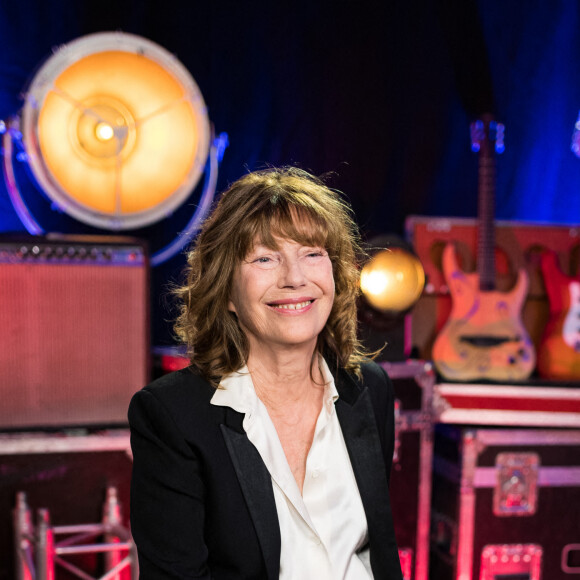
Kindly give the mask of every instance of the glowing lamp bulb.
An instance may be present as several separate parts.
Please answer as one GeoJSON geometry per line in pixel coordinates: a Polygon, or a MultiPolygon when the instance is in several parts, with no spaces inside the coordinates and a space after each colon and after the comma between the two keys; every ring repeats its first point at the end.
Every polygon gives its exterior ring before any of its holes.
{"type": "Polygon", "coordinates": [[[105,122],[101,122],[96,125],[95,130],[96,138],[103,142],[110,141],[114,136],[114,131],[110,124],[105,122]]]}
{"type": "Polygon", "coordinates": [[[416,256],[401,248],[394,248],[378,252],[363,268],[361,274],[361,290],[370,305],[382,311],[391,311],[402,312],[408,310],[419,298],[423,289],[425,281],[425,275],[422,265],[416,256]]]}
{"type": "Polygon", "coordinates": [[[380,295],[387,290],[389,285],[390,281],[388,277],[385,272],[379,271],[369,271],[365,276],[364,286],[366,294],[375,296],[380,295]]]}

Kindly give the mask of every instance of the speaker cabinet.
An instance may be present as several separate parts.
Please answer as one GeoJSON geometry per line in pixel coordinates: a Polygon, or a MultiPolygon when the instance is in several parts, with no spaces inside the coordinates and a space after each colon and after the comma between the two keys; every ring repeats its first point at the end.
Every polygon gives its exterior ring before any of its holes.
{"type": "Polygon", "coordinates": [[[0,239],[0,412],[0,429],[34,428],[125,424],[127,408],[131,395],[149,380],[149,292],[147,255],[143,243],[130,238],[114,237],[64,237],[0,239]]]}

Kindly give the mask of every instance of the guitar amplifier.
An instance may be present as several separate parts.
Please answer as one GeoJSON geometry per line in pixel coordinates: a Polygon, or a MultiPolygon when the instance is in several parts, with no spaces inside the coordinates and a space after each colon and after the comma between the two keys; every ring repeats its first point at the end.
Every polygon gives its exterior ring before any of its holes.
{"type": "Polygon", "coordinates": [[[149,381],[149,280],[146,250],[142,242],[130,238],[104,237],[29,237],[20,239],[0,238],[0,393],[2,397],[0,408],[0,429],[8,429],[125,424],[127,409],[131,395],[149,381]]]}
{"type": "MultiPolygon", "coordinates": [[[[432,344],[448,317],[451,309],[451,301],[442,271],[442,256],[444,247],[452,241],[455,245],[461,269],[465,272],[476,271],[477,239],[477,219],[442,217],[408,216],[406,223],[406,238],[414,249],[424,268],[426,276],[426,285],[422,296],[414,307],[406,328],[405,343],[407,352],[414,350],[420,358],[430,360],[432,344]]],[[[540,267],[540,256],[542,251],[548,249],[556,252],[564,272],[576,271],[580,257],[580,225],[558,225],[504,221],[496,221],[495,226],[496,289],[503,291],[511,289],[515,283],[518,270],[523,267],[529,278],[529,288],[522,314],[522,322],[537,348],[549,316],[549,305],[540,267]]]]}

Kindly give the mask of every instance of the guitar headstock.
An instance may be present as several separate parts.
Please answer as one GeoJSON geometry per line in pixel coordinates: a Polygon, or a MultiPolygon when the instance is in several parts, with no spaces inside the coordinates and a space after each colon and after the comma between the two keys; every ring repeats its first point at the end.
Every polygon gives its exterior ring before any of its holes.
{"type": "Polygon", "coordinates": [[[489,115],[484,115],[483,119],[477,120],[471,123],[470,127],[471,141],[471,147],[473,152],[478,152],[488,143],[494,145],[496,153],[501,154],[505,150],[504,139],[505,125],[496,121],[489,115]]]}

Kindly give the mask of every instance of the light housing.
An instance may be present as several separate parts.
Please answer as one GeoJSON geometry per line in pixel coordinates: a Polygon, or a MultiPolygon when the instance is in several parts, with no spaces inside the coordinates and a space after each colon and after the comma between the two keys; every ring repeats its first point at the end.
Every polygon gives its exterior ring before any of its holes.
{"type": "Polygon", "coordinates": [[[95,227],[114,230],[133,229],[149,225],[169,215],[185,201],[204,172],[210,145],[210,125],[204,101],[199,88],[187,70],[172,54],[153,42],[135,35],[119,32],[103,32],[82,37],[58,49],[39,69],[28,88],[22,115],[22,138],[31,170],[40,186],[56,207],[80,221],[95,227]]]}

